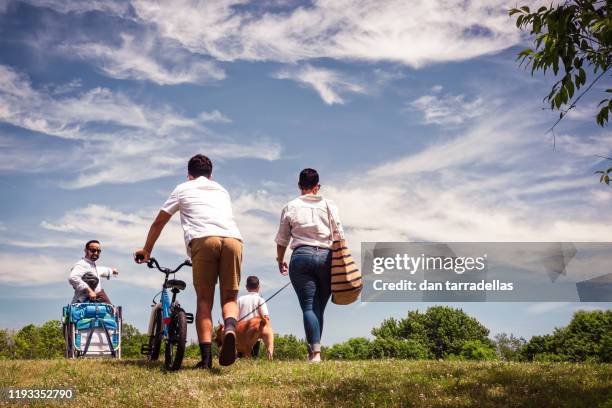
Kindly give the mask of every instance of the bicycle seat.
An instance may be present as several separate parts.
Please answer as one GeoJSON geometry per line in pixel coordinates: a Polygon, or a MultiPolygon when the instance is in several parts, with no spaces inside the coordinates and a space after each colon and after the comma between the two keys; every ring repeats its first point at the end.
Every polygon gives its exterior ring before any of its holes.
{"type": "Polygon", "coordinates": [[[169,279],[166,284],[166,288],[174,288],[179,290],[183,290],[186,288],[186,284],[184,281],[175,279],[169,279]]]}

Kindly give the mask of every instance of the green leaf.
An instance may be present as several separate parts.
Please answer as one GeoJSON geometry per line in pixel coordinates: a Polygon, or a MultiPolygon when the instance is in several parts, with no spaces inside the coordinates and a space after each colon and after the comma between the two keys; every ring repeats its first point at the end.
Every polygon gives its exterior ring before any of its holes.
{"type": "Polygon", "coordinates": [[[572,81],[571,80],[571,76],[570,74],[569,79],[566,83],[566,88],[568,92],[569,98],[569,99],[573,98],[574,92],[574,85],[572,81]]]}
{"type": "Polygon", "coordinates": [[[609,109],[608,107],[603,107],[605,108],[602,108],[598,114],[597,113],[596,120],[597,124],[601,126],[602,127],[604,127],[608,121],[609,109]]]}
{"type": "Polygon", "coordinates": [[[582,85],[584,85],[586,82],[586,73],[584,69],[582,68],[580,68],[579,71],[579,77],[582,85]]]}
{"type": "Polygon", "coordinates": [[[561,105],[561,92],[560,92],[556,94],[554,98],[554,108],[555,106],[558,110],[561,105]]]}
{"type": "Polygon", "coordinates": [[[529,13],[530,11],[529,7],[527,6],[523,6],[519,8],[526,13],[529,13]]]}
{"type": "Polygon", "coordinates": [[[566,86],[563,86],[561,89],[560,93],[561,95],[561,100],[562,104],[566,104],[568,101],[568,94],[566,86]]]}

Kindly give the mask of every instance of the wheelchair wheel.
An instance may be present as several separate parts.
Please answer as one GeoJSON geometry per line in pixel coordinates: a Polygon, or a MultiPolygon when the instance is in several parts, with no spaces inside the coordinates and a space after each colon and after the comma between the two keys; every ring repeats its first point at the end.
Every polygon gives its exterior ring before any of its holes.
{"type": "Polygon", "coordinates": [[[160,353],[162,338],[163,334],[162,315],[161,309],[156,309],[154,323],[152,334],[149,339],[149,347],[150,351],[149,358],[150,361],[157,361],[159,357],[160,353]]]}
{"type": "Polygon", "coordinates": [[[165,352],[165,365],[166,369],[173,371],[180,369],[185,351],[187,331],[187,321],[185,312],[181,308],[172,313],[172,319],[169,328],[165,352]]]}
{"type": "Polygon", "coordinates": [[[74,340],[74,326],[71,322],[63,325],[63,329],[65,340],[65,357],[71,359],[75,359],[74,340]]]}
{"type": "Polygon", "coordinates": [[[122,306],[118,306],[117,309],[117,314],[116,314],[118,322],[118,335],[119,333],[118,340],[119,340],[118,347],[115,353],[115,358],[117,359],[121,359],[122,357],[122,344],[121,339],[123,331],[122,306]]]}

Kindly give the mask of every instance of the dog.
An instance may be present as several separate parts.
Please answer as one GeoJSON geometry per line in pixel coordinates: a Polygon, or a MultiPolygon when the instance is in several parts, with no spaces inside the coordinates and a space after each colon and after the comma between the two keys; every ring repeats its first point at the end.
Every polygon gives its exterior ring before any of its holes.
{"type": "MultiPolygon", "coordinates": [[[[274,335],[269,320],[259,317],[254,317],[248,320],[244,320],[237,323],[235,332],[236,334],[236,351],[244,356],[251,356],[251,352],[254,346],[259,339],[263,340],[267,351],[268,360],[273,360],[274,342],[274,335]]],[[[216,328],[215,341],[218,347],[221,348],[223,341],[223,323],[216,328]]]]}

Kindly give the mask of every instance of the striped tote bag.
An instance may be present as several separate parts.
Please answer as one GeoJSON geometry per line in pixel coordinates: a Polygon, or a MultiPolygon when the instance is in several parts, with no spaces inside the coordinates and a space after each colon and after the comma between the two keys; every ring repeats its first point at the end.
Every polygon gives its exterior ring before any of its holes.
{"type": "Polygon", "coordinates": [[[331,282],[332,298],[333,303],[341,305],[347,305],[352,303],[359,298],[362,288],[362,280],[361,273],[357,267],[347,246],[346,240],[337,228],[337,224],[333,218],[329,205],[326,201],[330,230],[330,239],[333,243],[332,248],[331,282]],[[338,236],[339,240],[334,240],[334,233],[338,236]]]}

